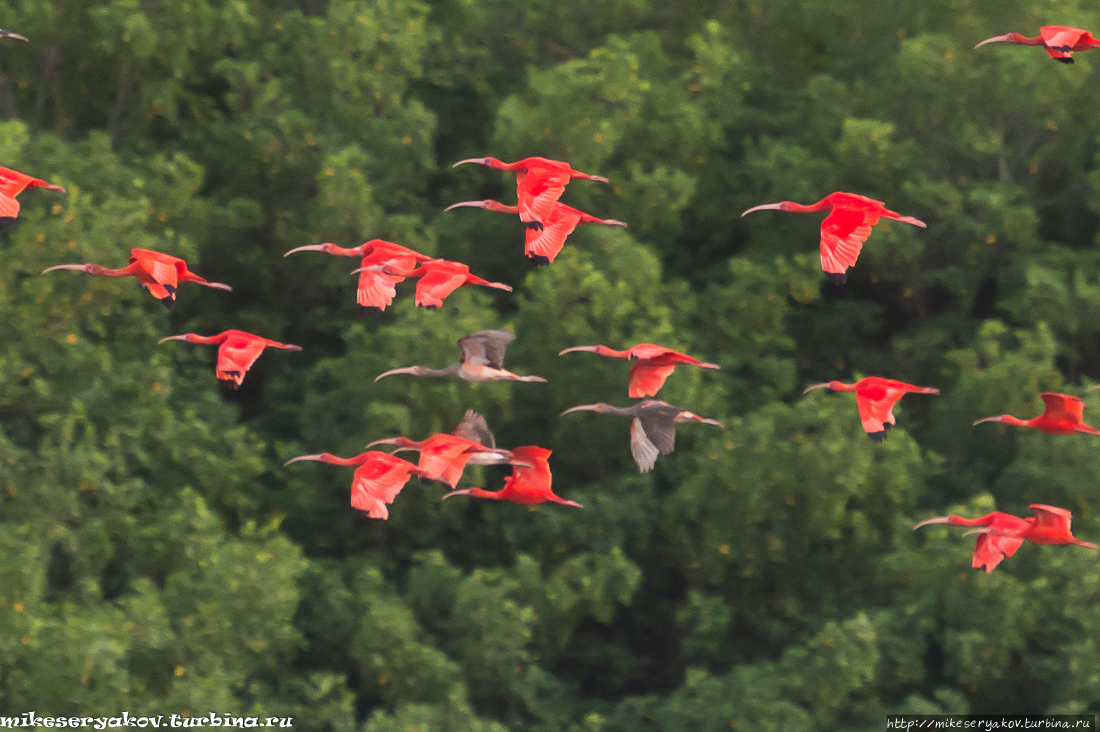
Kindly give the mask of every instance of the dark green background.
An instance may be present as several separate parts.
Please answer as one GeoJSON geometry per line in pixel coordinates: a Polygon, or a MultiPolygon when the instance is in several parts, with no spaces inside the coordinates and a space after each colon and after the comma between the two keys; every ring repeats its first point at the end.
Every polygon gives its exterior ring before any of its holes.
{"type": "MultiPolygon", "coordinates": [[[[1044,389],[1080,394],[1100,376],[1100,85],[1094,53],[1062,66],[1035,48],[972,45],[988,36],[1058,23],[1100,29],[1100,15],[1078,0],[683,0],[346,0],[287,2],[191,0],[29,0],[0,7],[0,24],[32,39],[0,44],[0,163],[67,187],[67,195],[27,190],[18,226],[0,237],[0,710],[51,715],[222,713],[294,716],[296,729],[379,732],[881,730],[887,713],[1100,712],[1100,556],[1083,548],[1025,546],[990,575],[970,568],[973,539],[945,526],[911,531],[916,521],[945,513],[1026,512],[1033,501],[1072,509],[1078,537],[1100,542],[1100,441],[970,423],[989,414],[1037,415],[1044,389]],[[534,443],[553,449],[554,491],[585,509],[441,499],[442,487],[410,482],[383,523],[349,509],[350,468],[281,464],[298,453],[356,454],[374,438],[449,430],[469,407],[483,411],[503,447],[534,443]],[[619,348],[646,340],[722,364],[721,372],[679,368],[660,397],[727,424],[726,431],[683,425],[675,453],[641,476],[630,459],[626,419],[557,413],[584,401],[626,402],[626,363],[558,350],[596,342],[619,348]],[[573,182],[562,201],[631,228],[580,227],[553,265],[538,269],[522,256],[523,226],[513,217],[444,206],[477,197],[514,202],[513,176],[453,161],[479,155],[556,157],[612,183],[573,182]],[[515,294],[464,288],[436,312],[413,308],[409,282],[386,313],[364,317],[355,309],[353,260],[284,251],[324,240],[351,247],[375,236],[470,264],[476,274],[515,285],[515,294]],[[844,287],[823,286],[817,251],[819,216],[739,212],[775,200],[814,201],[835,190],[859,192],[928,223],[927,229],[880,222],[844,287]],[[135,282],[40,270],[67,261],[121,267],[133,246],[184,256],[199,275],[233,285],[232,294],[185,286],[170,314],[135,282]],[[467,332],[514,327],[507,365],[549,385],[372,378],[393,366],[449,364],[467,332]],[[908,396],[884,445],[866,439],[851,395],[800,392],[810,383],[875,374],[942,389],[942,397],[908,396]],[[169,334],[234,328],[304,347],[264,354],[237,393],[222,394],[211,372],[215,349],[155,342],[169,334]]],[[[471,469],[464,484],[498,489],[507,471],[471,469]]]]}

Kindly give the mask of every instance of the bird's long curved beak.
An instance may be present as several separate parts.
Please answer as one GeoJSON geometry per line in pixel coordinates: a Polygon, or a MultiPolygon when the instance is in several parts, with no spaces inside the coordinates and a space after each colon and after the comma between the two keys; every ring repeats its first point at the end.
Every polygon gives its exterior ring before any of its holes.
{"type": "Polygon", "coordinates": [[[921,527],[932,524],[949,524],[949,517],[935,517],[918,523],[912,528],[915,530],[921,527]]]}
{"type": "Polygon", "coordinates": [[[742,217],[753,212],[763,210],[781,210],[782,203],[771,203],[767,204],[761,205],[748,209],[741,214],[742,217]]]}
{"type": "Polygon", "coordinates": [[[1100,389],[1100,384],[1097,384],[1086,389],[1086,391],[1092,391],[1098,389],[1100,389]]]}
{"type": "Polygon", "coordinates": [[[220,290],[227,291],[232,291],[232,287],[228,285],[222,283],[212,282],[206,282],[200,283],[207,287],[220,290]]]}
{"type": "Polygon", "coordinates": [[[399,374],[415,374],[415,366],[411,367],[405,367],[391,370],[384,372],[376,377],[374,380],[376,382],[388,376],[399,374]]]}
{"type": "Polygon", "coordinates": [[[487,158],[477,158],[465,159],[457,162],[452,165],[452,169],[463,164],[469,164],[473,163],[480,164],[486,164],[487,158]]]}
{"type": "Polygon", "coordinates": [[[828,381],[824,383],[816,384],[808,387],[804,390],[803,394],[805,394],[812,390],[823,388],[829,388],[830,385],[828,381]]]}
{"type": "Polygon", "coordinates": [[[321,461],[321,454],[310,454],[296,457],[290,459],[284,463],[284,467],[296,462],[303,461],[321,461]]]}
{"type": "Polygon", "coordinates": [[[625,228],[629,226],[627,223],[617,220],[610,219],[608,220],[604,220],[603,224],[607,225],[623,227],[625,228]]]}
{"type": "Polygon", "coordinates": [[[998,416],[992,416],[980,419],[979,419],[972,423],[972,426],[982,423],[986,422],[990,422],[999,421],[1000,417],[998,416]]]}
{"type": "Polygon", "coordinates": [[[597,346],[575,346],[573,347],[567,348],[559,352],[559,356],[572,352],[595,352],[597,346]]]}
{"type": "Polygon", "coordinates": [[[446,493],[442,496],[442,500],[445,500],[450,497],[461,495],[466,496],[471,495],[471,491],[480,490],[476,488],[469,488],[465,489],[454,490],[450,492],[446,493]]]}
{"type": "Polygon", "coordinates": [[[12,38],[13,39],[28,42],[28,38],[18,34],[8,31],[4,30],[0,30],[0,37],[12,38]]]}
{"type": "Polygon", "coordinates": [[[318,244],[314,245],[308,245],[295,248],[286,252],[283,256],[286,257],[294,253],[306,251],[316,251],[320,252],[323,251],[324,244],[318,244]]]}
{"type": "Polygon", "coordinates": [[[482,200],[480,201],[466,201],[453,204],[444,209],[445,212],[462,207],[468,207],[487,208],[487,201],[482,200]]]}
{"type": "Polygon", "coordinates": [[[974,46],[975,49],[987,44],[997,42],[1008,42],[1010,34],[1004,34],[1006,35],[995,36],[987,39],[980,42],[974,46]]]}
{"type": "Polygon", "coordinates": [[[186,340],[187,336],[185,333],[180,335],[175,335],[163,338],[158,341],[158,345],[163,343],[167,341],[178,340],[186,340]]]}
{"type": "Polygon", "coordinates": [[[77,264],[62,264],[60,265],[52,266],[42,271],[42,274],[52,271],[59,270],[68,270],[83,271],[83,267],[87,265],[77,264]]]}
{"type": "Polygon", "coordinates": [[[717,427],[725,430],[725,425],[719,421],[715,419],[708,418],[704,418],[700,420],[701,423],[717,427]]]}
{"type": "Polygon", "coordinates": [[[962,536],[967,536],[975,534],[992,534],[998,536],[1012,536],[1007,534],[1000,534],[995,531],[990,527],[984,527],[982,528],[972,529],[963,533],[962,536]]]}
{"type": "Polygon", "coordinates": [[[367,266],[361,267],[350,272],[350,274],[356,274],[367,271],[377,271],[390,276],[397,276],[397,272],[388,265],[371,265],[367,266]]]}
{"type": "Polygon", "coordinates": [[[581,411],[595,411],[597,407],[594,403],[589,405],[581,405],[575,406],[566,410],[562,412],[559,416],[563,416],[570,413],[581,411]]]}
{"type": "Polygon", "coordinates": [[[367,444],[365,449],[369,449],[378,445],[397,445],[399,438],[385,438],[383,439],[377,440],[371,443],[367,444]]]}

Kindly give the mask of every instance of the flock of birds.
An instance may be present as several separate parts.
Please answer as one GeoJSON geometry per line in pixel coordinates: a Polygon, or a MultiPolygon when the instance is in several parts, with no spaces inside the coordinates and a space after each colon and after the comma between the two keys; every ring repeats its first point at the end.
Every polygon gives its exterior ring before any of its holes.
{"type": "MultiPolygon", "coordinates": [[[[297,456],[285,462],[314,461],[355,467],[350,505],[373,518],[388,519],[388,508],[412,476],[445,483],[452,489],[443,499],[459,495],[529,504],[551,502],[581,508],[580,504],[553,494],[548,449],[532,445],[500,449],[483,417],[470,409],[455,430],[416,441],[404,436],[375,440],[360,455],[344,458],[328,453],[297,456]],[[513,471],[499,491],[457,487],[466,466],[509,464],[513,471]],[[402,451],[419,451],[416,464],[395,456],[402,451]],[[382,444],[394,447],[391,453],[369,449],[382,444]]],[[[676,425],[692,421],[724,429],[723,423],[653,398],[679,364],[714,370],[720,367],[660,345],[642,343],[620,351],[602,345],[569,347],[559,353],[582,352],[632,360],[627,396],[638,401],[625,408],[602,403],[574,406],[561,414],[586,411],[630,417],[630,451],[641,472],[652,470],[658,457],[674,451],[676,425]]],[[[447,208],[471,207],[517,215],[525,227],[525,255],[540,264],[551,264],[579,224],[627,225],[619,220],[597,218],[558,201],[572,178],[607,183],[607,179],[572,169],[569,164],[534,156],[508,164],[490,156],[459,161],[453,167],[473,163],[516,174],[517,206],[490,200],[459,202],[447,208]]],[[[349,249],[329,243],[292,248],[285,256],[307,250],[359,259],[357,302],[362,308],[384,310],[396,295],[396,285],[407,278],[416,279],[415,305],[436,309],[457,288],[472,284],[511,292],[512,287],[472,275],[467,264],[429,257],[394,243],[376,239],[349,249]]],[[[820,226],[821,265],[828,283],[842,284],[875,225],[882,217],[924,228],[922,221],[888,210],[883,203],[857,194],[836,192],[809,206],[787,201],[756,206],[743,213],[767,210],[807,213],[830,211],[820,226]]],[[[934,524],[969,526],[978,535],[972,566],[991,571],[1005,558],[1012,556],[1025,539],[1037,544],[1097,546],[1074,538],[1070,531],[1071,512],[1061,508],[1033,503],[1034,517],[1022,518],[999,512],[971,519],[953,515],[928,519],[913,528],[934,524]]],[[[499,381],[546,382],[542,377],[517,375],[503,368],[506,346],[517,337],[512,331],[500,329],[477,332],[458,340],[463,359],[441,370],[418,365],[387,370],[374,380],[402,374],[423,377],[456,376],[470,382],[499,381]]],[[[229,291],[229,285],[209,281],[188,270],[185,260],[156,251],[133,248],[127,266],[112,270],[97,264],[60,264],[42,272],[66,269],[104,277],[134,276],[160,302],[172,308],[181,282],[229,291]]],[[[881,442],[895,422],[893,407],[905,393],[938,394],[938,390],[871,375],[853,384],[832,381],[807,387],[854,392],[862,426],[873,441],[881,442]]],[[[161,339],[219,346],[215,376],[235,389],[265,349],[302,350],[298,347],[237,330],[228,330],[216,335],[181,334],[161,339]]],[[[1041,430],[1049,434],[1100,433],[1083,422],[1083,401],[1068,394],[1043,393],[1044,413],[1026,421],[1007,414],[979,419],[1041,430]]],[[[995,42],[1042,46],[1051,59],[1073,64],[1072,53],[1100,47],[1088,31],[1047,25],[1035,39],[1012,33],[983,40],[976,47],[995,42]]],[[[37,187],[64,193],[63,188],[7,168],[0,168],[0,229],[10,228],[19,212],[18,193],[37,187]]],[[[0,36],[26,41],[25,37],[0,29],[0,36]]]]}

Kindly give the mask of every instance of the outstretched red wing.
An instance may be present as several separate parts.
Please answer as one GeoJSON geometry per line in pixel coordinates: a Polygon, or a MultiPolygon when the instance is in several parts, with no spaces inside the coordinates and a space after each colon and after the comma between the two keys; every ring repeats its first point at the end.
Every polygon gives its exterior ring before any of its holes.
{"type": "Polygon", "coordinates": [[[8,168],[0,167],[0,193],[9,196],[13,198],[23,191],[29,183],[38,180],[30,176],[8,168]]]}
{"type": "Polygon", "coordinates": [[[466,282],[466,274],[447,270],[441,270],[433,269],[422,276],[417,283],[416,294],[416,305],[421,306],[429,306],[440,307],[444,299],[466,282]]]}
{"type": "Polygon", "coordinates": [[[1040,395],[1045,404],[1045,412],[1049,417],[1066,419],[1077,422],[1083,421],[1084,402],[1079,398],[1064,394],[1047,392],[1040,395]]]}
{"type": "Polygon", "coordinates": [[[239,336],[229,336],[219,348],[216,370],[217,378],[224,380],[232,380],[239,386],[242,382],[245,375],[261,354],[266,346],[265,340],[256,338],[246,338],[239,336]]]}
{"type": "Polygon", "coordinates": [[[873,225],[878,222],[881,214],[876,210],[862,210],[853,208],[835,207],[821,225],[820,251],[822,267],[825,272],[842,274],[856,263],[864,241],[869,237],[873,225]]]}
{"type": "Polygon", "coordinates": [[[655,396],[675,369],[675,365],[655,365],[643,360],[635,364],[631,369],[629,383],[629,398],[639,398],[647,396],[655,396]]]}
{"type": "Polygon", "coordinates": [[[1029,507],[1035,515],[1035,527],[1040,533],[1065,534],[1069,536],[1072,516],[1070,511],[1057,507],[1040,504],[1031,504],[1029,507]]]}
{"type": "Polygon", "coordinates": [[[991,572],[1004,558],[1012,556],[1023,543],[1023,539],[998,536],[991,534],[981,534],[977,540],[972,561],[972,567],[977,568],[984,567],[987,573],[991,572]]]}
{"type": "Polygon", "coordinates": [[[891,388],[878,385],[858,389],[856,393],[858,410],[863,427],[869,434],[884,431],[884,424],[894,424],[892,409],[895,403],[907,392],[903,389],[891,388]]]}
{"type": "Polygon", "coordinates": [[[533,167],[525,172],[517,172],[517,196],[520,219],[525,222],[536,221],[545,223],[553,211],[555,205],[563,194],[566,185],[570,179],[568,170],[563,172],[539,166],[533,167]]]}
{"type": "Polygon", "coordinates": [[[0,217],[5,218],[13,218],[17,217],[20,210],[20,205],[16,198],[0,191],[0,217]]]}
{"type": "Polygon", "coordinates": [[[552,262],[562,249],[566,239],[575,229],[579,221],[579,216],[566,214],[549,216],[542,219],[543,225],[542,230],[527,228],[525,235],[525,254],[529,257],[543,257],[552,262]]]}
{"type": "Polygon", "coordinates": [[[422,446],[417,467],[424,473],[424,477],[434,480],[442,480],[450,484],[452,488],[456,486],[471,455],[466,452],[471,448],[481,447],[474,442],[452,435],[440,434],[428,439],[422,446]]]}
{"type": "Polygon", "coordinates": [[[392,303],[396,293],[395,284],[403,280],[405,278],[389,276],[378,271],[367,271],[360,272],[357,290],[357,304],[364,307],[374,307],[383,310],[392,303]]]}
{"type": "Polygon", "coordinates": [[[1065,52],[1072,51],[1082,37],[1090,35],[1088,32],[1080,29],[1057,26],[1046,26],[1039,29],[1045,45],[1053,49],[1065,52]]]}
{"type": "Polygon", "coordinates": [[[387,504],[391,504],[409,480],[411,473],[416,468],[410,462],[391,456],[373,458],[355,470],[351,495],[351,504],[353,508],[366,512],[371,518],[388,519],[387,504]]]}

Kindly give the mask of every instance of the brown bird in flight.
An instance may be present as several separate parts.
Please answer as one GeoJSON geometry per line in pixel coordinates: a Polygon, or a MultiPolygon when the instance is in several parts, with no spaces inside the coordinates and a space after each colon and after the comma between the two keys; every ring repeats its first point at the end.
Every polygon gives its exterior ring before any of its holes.
{"type": "Polygon", "coordinates": [[[659,400],[646,399],[626,408],[616,407],[603,403],[576,406],[563,412],[561,416],[578,411],[594,411],[598,413],[632,417],[630,432],[632,456],[642,473],[652,470],[659,455],[667,455],[673,452],[675,447],[675,424],[689,422],[697,422],[724,429],[724,424],[714,419],[703,418],[691,412],[659,400]]]}
{"type": "Polygon", "coordinates": [[[385,377],[398,374],[409,374],[420,377],[439,377],[455,375],[464,380],[471,382],[480,382],[504,380],[545,383],[547,379],[537,376],[520,376],[504,369],[503,364],[506,346],[517,337],[511,330],[500,329],[477,332],[459,339],[457,343],[463,352],[462,360],[442,369],[434,369],[417,365],[389,370],[376,377],[376,382],[385,377]]]}

